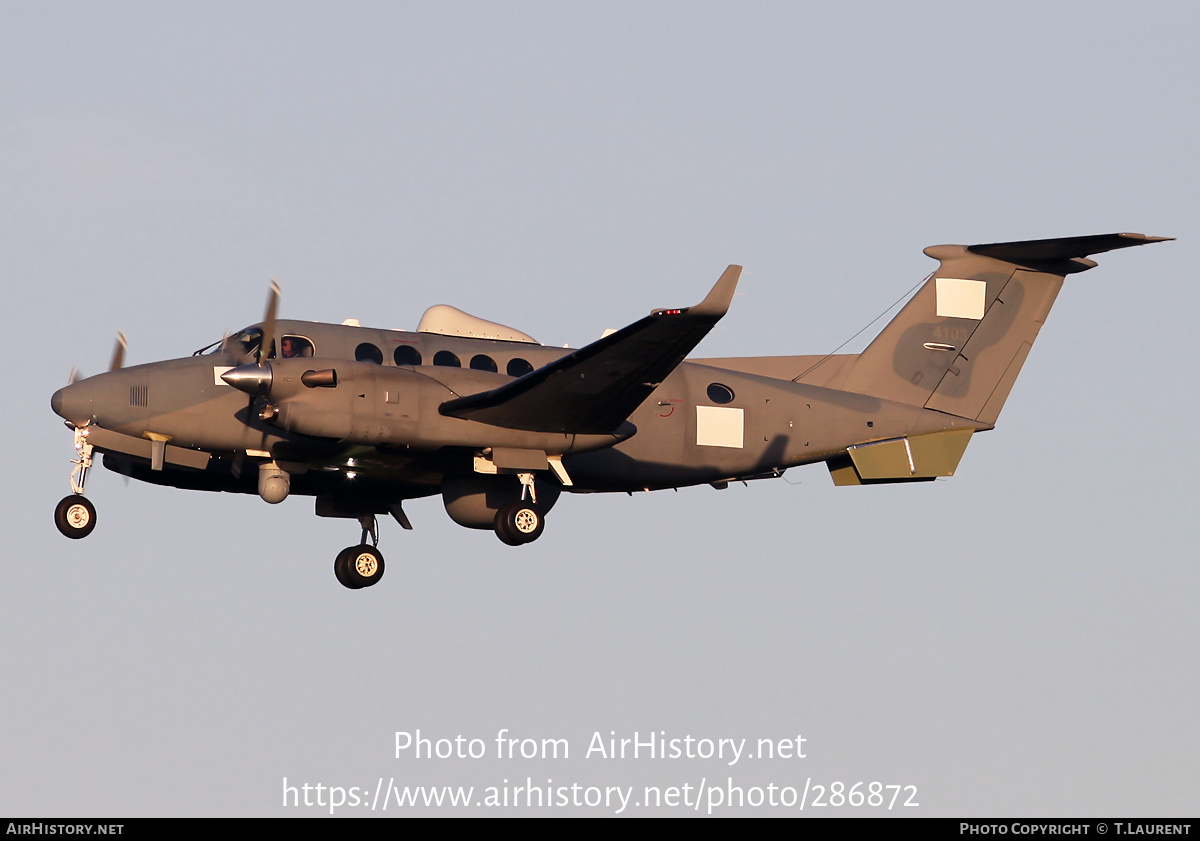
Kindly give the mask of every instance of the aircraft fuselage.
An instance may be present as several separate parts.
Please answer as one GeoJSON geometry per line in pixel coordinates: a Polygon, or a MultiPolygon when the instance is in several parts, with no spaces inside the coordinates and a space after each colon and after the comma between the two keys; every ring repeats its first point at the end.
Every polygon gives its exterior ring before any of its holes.
{"type": "MultiPolygon", "coordinates": [[[[272,389],[257,401],[222,381],[222,375],[248,359],[226,348],[212,353],[130,367],[88,378],[58,391],[52,402],[56,412],[78,427],[91,424],[134,439],[165,438],[170,445],[205,452],[230,462],[248,451],[292,462],[314,460],[333,472],[430,487],[422,494],[409,487],[403,495],[435,494],[445,472],[428,468],[434,454],[443,453],[455,472],[470,452],[496,447],[540,451],[562,457],[574,491],[637,491],[776,475],[789,467],[826,460],[856,443],[955,428],[985,429],[981,424],[864,395],[692,362],[681,363],[630,416],[626,435],[587,435],[516,430],[441,415],[437,409],[445,401],[491,389],[515,379],[502,372],[515,361],[537,368],[571,351],[537,345],[306,322],[280,321],[278,333],[306,337],[319,356],[270,360],[272,389]],[[445,353],[468,361],[483,356],[496,364],[498,372],[445,365],[394,365],[395,347],[413,348],[425,362],[445,353]],[[337,386],[309,388],[300,381],[306,371],[336,370],[337,386]],[[363,343],[387,352],[382,363],[353,360],[363,343]],[[257,416],[263,402],[279,408],[269,421],[257,416]],[[448,451],[465,451],[456,461],[448,451]]],[[[194,479],[168,463],[167,475],[152,479],[166,485],[180,472],[179,485],[194,486],[194,479]]],[[[228,488],[254,492],[253,484],[233,483],[228,488]]],[[[121,458],[137,457],[111,447],[121,458]]]]}
{"type": "Polygon", "coordinates": [[[264,321],[190,357],[122,369],[123,344],[117,345],[110,371],[56,391],[51,407],[75,429],[74,494],[59,502],[55,523],[67,537],[85,537],[95,525],[95,508],[81,495],[93,449],[104,454],[104,466],[143,481],[191,489],[259,494],[269,504],[297,494],[316,497],[317,515],[360,519],[363,541],[337,555],[335,574],[350,589],[371,586],[383,575],[374,517],[387,512],[408,529],[403,500],[440,494],[449,517],[462,526],[493,530],[502,541],[515,546],[537,539],[560,492],[629,492],[773,477],[794,466],[825,461],[836,485],[917,482],[953,475],[973,433],[992,428],[1066,277],[1095,267],[1088,255],[1164,240],[1139,234],[1104,235],[925,249],[940,265],[861,354],[688,360],[687,356],[729,309],[741,270],[731,265],[698,305],[656,311],[579,349],[544,347],[525,334],[442,305],[428,310],[416,332],[275,319],[279,289],[273,286],[264,321]]]}

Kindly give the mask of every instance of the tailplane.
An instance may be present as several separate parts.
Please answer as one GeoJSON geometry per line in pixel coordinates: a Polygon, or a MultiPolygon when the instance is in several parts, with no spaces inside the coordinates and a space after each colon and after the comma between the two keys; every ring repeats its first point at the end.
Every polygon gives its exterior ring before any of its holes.
{"type": "Polygon", "coordinates": [[[840,388],[931,409],[993,425],[1067,274],[1082,272],[1097,265],[1088,255],[1172,239],[1129,233],[975,245],[944,245],[927,247],[923,253],[940,261],[940,267],[857,359],[840,388]]]}

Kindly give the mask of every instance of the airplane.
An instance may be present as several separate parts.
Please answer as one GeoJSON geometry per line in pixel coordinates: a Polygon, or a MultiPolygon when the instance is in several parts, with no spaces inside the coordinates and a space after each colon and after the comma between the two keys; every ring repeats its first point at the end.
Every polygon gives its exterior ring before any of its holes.
{"type": "Polygon", "coordinates": [[[96,509],[83,494],[95,451],[103,454],[103,467],[137,480],[185,489],[253,494],[274,505],[293,495],[314,497],[317,516],[358,520],[361,541],[335,556],[334,577],[350,590],[376,585],[384,573],[377,518],[388,513],[405,529],[412,529],[403,501],[440,494],[448,516],[461,526],[493,531],[502,542],[516,547],[537,540],[560,493],[635,492],[778,477],[791,467],[824,461],[836,486],[928,481],[953,475],[973,434],[992,429],[1066,276],[1094,268],[1090,255],[1172,239],[1116,232],[1092,236],[970,245],[938,245],[923,250],[940,265],[861,354],[685,359],[730,307],[742,268],[729,265],[701,303],[658,310],[579,349],[546,347],[524,333],[441,304],[426,310],[415,332],[278,319],[279,288],[272,283],[264,320],[182,358],[124,368],[124,336],[119,337],[109,372],[72,382],[52,395],[51,407],[74,433],[72,491],[55,509],[55,525],[68,538],[85,538],[97,525],[96,509]]]}

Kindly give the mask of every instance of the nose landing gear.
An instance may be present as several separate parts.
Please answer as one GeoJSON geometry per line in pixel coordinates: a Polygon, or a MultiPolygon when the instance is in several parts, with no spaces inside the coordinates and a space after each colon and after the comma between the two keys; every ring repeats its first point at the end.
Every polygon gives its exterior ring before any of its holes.
{"type": "Polygon", "coordinates": [[[77,539],[83,538],[90,534],[96,525],[96,512],[92,503],[84,496],[77,494],[73,494],[64,498],[57,504],[55,512],[55,523],[60,532],[68,538],[77,539]]]}
{"type": "Polygon", "coordinates": [[[57,504],[55,512],[55,525],[64,536],[74,539],[80,539],[89,535],[95,527],[97,520],[95,506],[83,495],[87,473],[92,464],[93,447],[87,440],[86,427],[74,427],[74,441],[78,458],[71,460],[75,466],[70,477],[73,493],[63,499],[57,504]]]}
{"type": "Polygon", "coordinates": [[[358,518],[363,529],[360,545],[345,548],[337,556],[334,563],[334,572],[338,582],[349,589],[359,589],[372,586],[382,578],[385,566],[383,557],[377,548],[378,539],[376,518],[371,514],[358,518]],[[369,536],[371,543],[366,543],[369,536]]]}

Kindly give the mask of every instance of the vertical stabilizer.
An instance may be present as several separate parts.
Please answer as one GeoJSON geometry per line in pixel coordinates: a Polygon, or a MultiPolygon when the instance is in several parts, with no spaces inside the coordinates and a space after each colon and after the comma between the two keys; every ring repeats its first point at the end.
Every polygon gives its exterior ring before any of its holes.
{"type": "Polygon", "coordinates": [[[1136,234],[1108,234],[1093,236],[967,246],[955,245],[930,246],[924,252],[941,263],[929,280],[861,354],[842,387],[848,390],[994,424],[1067,274],[1084,271],[1097,265],[1087,255],[1167,239],[1136,234]]]}

